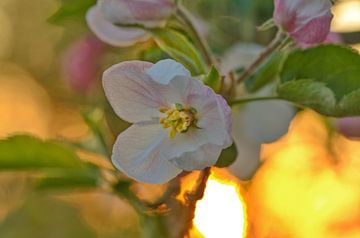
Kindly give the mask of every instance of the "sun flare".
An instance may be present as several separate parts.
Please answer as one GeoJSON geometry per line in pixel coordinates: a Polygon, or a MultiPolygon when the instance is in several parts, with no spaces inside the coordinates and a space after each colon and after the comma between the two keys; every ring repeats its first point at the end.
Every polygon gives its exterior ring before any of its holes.
{"type": "Polygon", "coordinates": [[[198,231],[203,237],[210,238],[222,238],[220,237],[234,238],[245,237],[247,224],[246,221],[246,208],[245,203],[240,191],[240,186],[235,182],[218,177],[216,173],[212,173],[209,178],[203,199],[198,201],[193,222],[198,231]]]}

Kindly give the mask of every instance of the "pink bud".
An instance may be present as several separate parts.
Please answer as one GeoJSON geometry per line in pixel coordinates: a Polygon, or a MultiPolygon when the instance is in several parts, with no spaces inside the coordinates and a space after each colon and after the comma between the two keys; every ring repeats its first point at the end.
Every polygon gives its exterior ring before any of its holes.
{"type": "Polygon", "coordinates": [[[331,12],[331,4],[330,0],[274,0],[275,7],[274,14],[275,23],[286,32],[299,44],[310,44],[310,45],[322,43],[326,38],[330,31],[330,24],[333,16],[331,12]]]}
{"type": "MultiPolygon", "coordinates": [[[[330,32],[327,36],[325,40],[322,42],[325,44],[342,44],[343,42],[343,40],[340,34],[332,32],[330,32]]],[[[300,43],[302,44],[298,44],[298,46],[305,49],[313,46],[313,44],[308,44],[300,43]]]]}
{"type": "Polygon", "coordinates": [[[99,58],[103,55],[105,47],[104,43],[103,43],[94,36],[86,36],[73,44],[67,51],[63,59],[63,69],[67,79],[69,83],[74,89],[79,91],[84,92],[89,89],[94,82],[98,71],[100,66],[99,62],[99,58]]]}
{"type": "Polygon", "coordinates": [[[110,22],[115,23],[121,23],[125,24],[140,23],[146,26],[150,27],[159,25],[171,15],[174,9],[174,5],[173,1],[169,0],[104,0],[98,0],[98,5],[101,9],[104,15],[110,22]]]}
{"type": "Polygon", "coordinates": [[[360,117],[347,117],[349,118],[344,118],[340,119],[337,121],[337,125],[339,129],[340,132],[349,137],[360,138],[360,117]]]}

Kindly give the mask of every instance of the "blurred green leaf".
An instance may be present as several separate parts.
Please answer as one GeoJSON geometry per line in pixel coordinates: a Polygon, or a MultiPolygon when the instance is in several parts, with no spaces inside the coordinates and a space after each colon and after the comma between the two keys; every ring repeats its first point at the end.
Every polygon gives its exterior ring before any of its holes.
{"type": "Polygon", "coordinates": [[[245,85],[248,91],[251,92],[255,92],[263,87],[275,79],[278,74],[285,59],[286,58],[286,54],[281,52],[276,52],[270,56],[268,60],[267,60],[262,64],[260,66],[254,74],[253,74],[245,80],[245,85]]]}
{"type": "Polygon", "coordinates": [[[107,139],[104,133],[103,132],[104,128],[105,116],[103,111],[98,108],[95,109],[90,111],[82,114],[84,120],[92,132],[98,142],[99,146],[99,151],[108,158],[112,157],[111,156],[110,149],[109,151],[107,139]]]}
{"type": "Polygon", "coordinates": [[[22,171],[25,170],[42,172],[38,182],[37,189],[56,189],[94,187],[98,186],[99,172],[95,167],[92,167],[82,162],[72,150],[60,143],[45,141],[32,137],[24,135],[19,135],[4,140],[0,140],[0,170],[22,171]]]}
{"type": "Polygon", "coordinates": [[[80,20],[84,20],[87,11],[91,6],[96,5],[96,0],[60,0],[60,6],[58,10],[48,19],[48,22],[59,25],[63,24],[64,21],[69,20],[73,20],[77,21],[80,20]]]}
{"type": "Polygon", "coordinates": [[[114,190],[119,194],[124,197],[127,198],[131,197],[132,195],[130,191],[131,182],[127,181],[119,181],[114,185],[113,186],[114,190]]]}
{"type": "Polygon", "coordinates": [[[100,173],[96,168],[92,168],[88,167],[87,169],[75,170],[69,170],[69,169],[48,173],[45,174],[39,181],[36,188],[40,190],[68,189],[91,188],[95,188],[99,185],[99,181],[100,173]]]}
{"type": "Polygon", "coordinates": [[[204,62],[201,56],[193,44],[183,35],[179,32],[172,29],[157,28],[155,29],[149,29],[159,47],[173,58],[183,64],[187,69],[191,71],[192,75],[196,76],[205,73],[205,69],[204,62]]]}
{"type": "Polygon", "coordinates": [[[281,82],[278,86],[278,95],[282,98],[313,109],[325,115],[338,117],[347,116],[360,116],[360,55],[353,50],[344,46],[336,45],[324,45],[304,50],[298,50],[291,53],[285,62],[281,74],[281,82]]]}
{"type": "Polygon", "coordinates": [[[236,161],[237,155],[237,149],[235,143],[229,147],[225,149],[221,152],[220,156],[215,166],[221,168],[229,167],[230,165],[236,161]]]}
{"type": "Polygon", "coordinates": [[[167,55],[159,48],[157,47],[153,47],[145,49],[140,52],[139,58],[144,61],[148,61],[154,63],[158,62],[159,61],[166,58],[167,55]]]}
{"type": "Polygon", "coordinates": [[[0,237],[9,238],[23,238],[27,237],[32,238],[93,238],[97,237],[96,233],[89,228],[81,218],[80,214],[75,209],[64,203],[46,196],[32,196],[23,207],[11,214],[5,221],[0,224],[0,237]]]}
{"type": "Polygon", "coordinates": [[[82,168],[82,164],[75,153],[73,151],[59,143],[41,140],[27,135],[18,135],[4,140],[0,140],[0,170],[20,170],[43,169],[80,168],[82,168]]]}
{"type": "Polygon", "coordinates": [[[204,80],[204,84],[212,88],[215,92],[219,92],[221,88],[221,76],[218,71],[214,66],[212,66],[207,76],[206,76],[204,80]]]}

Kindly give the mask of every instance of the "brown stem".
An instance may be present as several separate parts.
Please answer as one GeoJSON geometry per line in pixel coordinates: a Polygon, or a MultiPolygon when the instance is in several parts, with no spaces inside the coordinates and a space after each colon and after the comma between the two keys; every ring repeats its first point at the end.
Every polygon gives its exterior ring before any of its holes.
{"type": "Polygon", "coordinates": [[[283,34],[279,31],[274,39],[269,45],[260,55],[246,70],[244,70],[237,80],[237,83],[241,83],[243,81],[249,76],[250,76],[255,69],[272,53],[279,47],[282,43],[283,34]]]}
{"type": "Polygon", "coordinates": [[[208,48],[205,42],[200,35],[187,15],[184,10],[181,9],[181,7],[178,7],[176,13],[178,14],[177,15],[189,29],[190,30],[193,37],[200,49],[204,57],[207,64],[207,65],[211,66],[212,64],[212,59],[209,52],[208,48]]]}
{"type": "Polygon", "coordinates": [[[196,190],[191,193],[187,195],[187,206],[189,213],[188,217],[187,218],[185,227],[183,233],[181,237],[189,237],[189,232],[192,227],[192,222],[194,218],[195,215],[196,203],[203,198],[206,187],[206,184],[211,173],[211,168],[209,167],[202,171],[200,176],[198,180],[196,190]]]}

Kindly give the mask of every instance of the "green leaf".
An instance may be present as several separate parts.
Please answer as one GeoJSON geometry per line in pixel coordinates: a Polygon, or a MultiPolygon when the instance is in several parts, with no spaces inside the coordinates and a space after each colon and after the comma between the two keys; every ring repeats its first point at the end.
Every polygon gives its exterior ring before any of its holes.
{"type": "Polygon", "coordinates": [[[256,72],[249,77],[245,80],[245,85],[248,91],[251,92],[255,92],[274,80],[278,74],[284,61],[286,57],[286,54],[281,52],[276,52],[270,56],[268,60],[267,60],[261,65],[259,67],[256,72]]]}
{"type": "Polygon", "coordinates": [[[118,181],[113,187],[116,192],[117,193],[126,198],[128,198],[132,196],[132,192],[131,194],[130,189],[131,183],[128,181],[118,181]]]}
{"type": "Polygon", "coordinates": [[[142,50],[139,55],[139,58],[144,61],[148,61],[154,63],[158,62],[160,60],[165,59],[167,55],[166,55],[164,51],[162,51],[159,47],[155,46],[156,47],[153,47],[145,49],[142,50]]]}
{"type": "Polygon", "coordinates": [[[82,167],[82,163],[74,152],[68,148],[58,143],[45,141],[32,137],[24,135],[18,135],[4,140],[0,140],[0,170],[20,170],[43,169],[80,168],[82,167]]]}
{"type": "Polygon", "coordinates": [[[40,195],[34,195],[29,198],[23,206],[9,215],[0,225],[0,237],[7,238],[23,238],[27,237],[32,238],[95,238],[99,236],[81,219],[81,215],[77,209],[64,202],[62,202],[58,199],[49,197],[49,196],[40,195]]]}
{"type": "Polygon", "coordinates": [[[97,187],[99,180],[99,171],[95,168],[83,163],[72,150],[65,146],[64,144],[40,140],[33,137],[23,135],[19,135],[4,140],[0,140],[0,170],[22,171],[26,170],[31,171],[36,171],[41,172],[37,186],[38,189],[60,189],[97,187]]]}
{"type": "Polygon", "coordinates": [[[237,157],[237,149],[235,143],[229,147],[225,149],[221,152],[220,156],[215,166],[221,168],[229,167],[232,163],[234,163],[237,157]]]}
{"type": "Polygon", "coordinates": [[[157,28],[153,29],[148,29],[152,34],[158,46],[165,52],[173,58],[181,63],[188,69],[189,69],[194,76],[204,74],[205,70],[204,62],[201,56],[197,50],[191,42],[183,35],[179,32],[172,29],[162,28],[157,28]]]}
{"type": "Polygon", "coordinates": [[[87,10],[92,6],[96,5],[96,0],[61,0],[60,7],[52,16],[48,18],[48,22],[59,25],[63,23],[64,21],[69,20],[73,20],[77,21],[80,20],[84,20],[87,10]]]}
{"type": "Polygon", "coordinates": [[[345,116],[360,116],[360,55],[355,51],[343,46],[335,45],[323,45],[305,50],[298,50],[291,53],[285,61],[281,74],[281,81],[278,87],[278,95],[282,98],[313,109],[318,112],[328,116],[342,117],[345,116]]]}
{"type": "Polygon", "coordinates": [[[56,190],[68,189],[91,188],[96,188],[99,184],[99,179],[100,175],[98,170],[96,168],[92,168],[88,167],[88,168],[74,170],[66,169],[58,171],[45,174],[43,178],[40,179],[38,183],[36,188],[40,190],[51,190],[58,189],[56,190]]]}
{"type": "Polygon", "coordinates": [[[221,88],[221,76],[218,71],[214,66],[212,66],[207,76],[206,76],[204,80],[204,84],[212,88],[215,92],[219,92],[221,88]]]}

